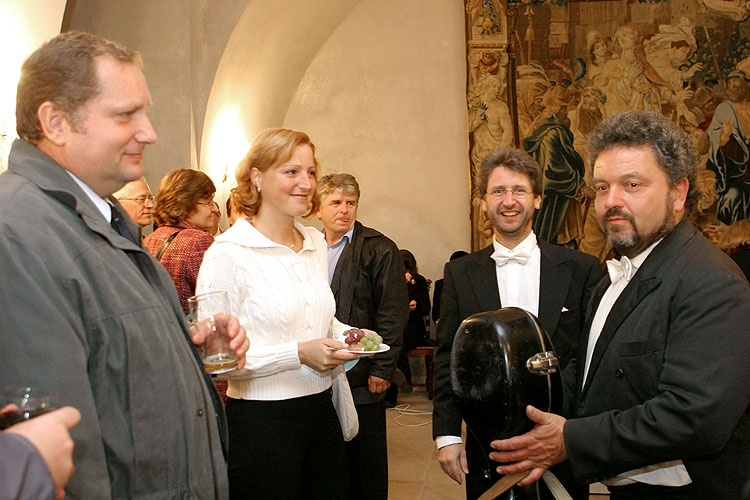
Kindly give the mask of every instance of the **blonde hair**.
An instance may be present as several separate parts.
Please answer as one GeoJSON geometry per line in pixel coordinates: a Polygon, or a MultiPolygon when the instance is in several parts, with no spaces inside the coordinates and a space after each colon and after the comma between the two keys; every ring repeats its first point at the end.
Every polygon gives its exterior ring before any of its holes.
{"type": "MultiPolygon", "coordinates": [[[[231,193],[236,207],[239,213],[251,217],[256,215],[262,202],[262,196],[252,181],[251,176],[252,169],[256,168],[262,173],[289,160],[298,146],[307,145],[311,148],[315,165],[315,178],[317,183],[319,172],[319,166],[315,153],[315,148],[308,135],[303,132],[280,128],[266,130],[256,137],[250,150],[238,166],[235,174],[237,182],[237,187],[233,188],[231,193]]],[[[313,190],[311,207],[302,217],[308,217],[317,212],[320,205],[320,200],[317,190],[313,190]]]]}

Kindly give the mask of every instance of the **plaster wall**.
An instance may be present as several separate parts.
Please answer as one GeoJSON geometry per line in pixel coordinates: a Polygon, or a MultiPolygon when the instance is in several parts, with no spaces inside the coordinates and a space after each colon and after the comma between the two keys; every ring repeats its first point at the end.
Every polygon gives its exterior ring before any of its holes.
{"type": "Polygon", "coordinates": [[[9,0],[0,0],[0,45],[3,49],[0,53],[0,67],[4,68],[0,81],[0,172],[5,171],[12,143],[17,137],[15,116],[16,92],[21,66],[26,57],[45,41],[59,33],[66,4],[66,0],[37,0],[34,4],[9,0]]]}
{"type": "Polygon", "coordinates": [[[223,201],[233,181],[233,170],[254,137],[266,127],[284,126],[307,131],[317,145],[324,172],[348,171],[358,177],[363,191],[360,220],[384,232],[400,246],[414,251],[423,275],[434,280],[441,277],[443,265],[452,251],[469,247],[468,183],[463,11],[462,2],[374,0],[168,0],[96,0],[69,0],[62,28],[88,30],[119,41],[144,53],[145,72],[154,104],[149,112],[160,141],[145,152],[146,178],[155,191],[161,177],[175,168],[190,166],[206,171],[218,186],[217,201],[223,201]]]}
{"type": "Polygon", "coordinates": [[[317,144],[324,173],[349,172],[357,177],[362,191],[359,219],[365,224],[377,228],[393,239],[400,248],[407,248],[415,254],[422,274],[434,280],[441,278],[444,263],[452,252],[469,247],[467,194],[468,190],[464,56],[465,50],[462,2],[448,2],[383,0],[378,2],[362,1],[331,35],[310,65],[289,107],[285,122],[288,127],[306,130],[317,144]]]}
{"type": "MultiPolygon", "coordinates": [[[[452,251],[469,247],[467,140],[466,126],[463,12],[461,3],[420,0],[405,2],[393,0],[374,1],[336,0],[336,4],[322,11],[301,0],[283,0],[288,16],[278,16],[278,2],[258,0],[251,2],[235,29],[217,71],[207,109],[201,168],[219,182],[228,174],[220,196],[224,196],[232,182],[231,173],[256,135],[265,128],[282,126],[306,131],[315,143],[324,173],[348,171],[357,177],[363,193],[358,219],[384,232],[400,246],[415,252],[422,274],[431,279],[441,278],[443,265],[452,251]]],[[[314,218],[305,223],[320,226],[314,218]]]]}
{"type": "Polygon", "coordinates": [[[144,60],[144,71],[153,101],[149,115],[159,138],[157,144],[147,148],[144,158],[147,179],[153,191],[157,189],[159,181],[165,174],[177,168],[188,167],[198,168],[199,142],[194,139],[201,136],[205,108],[214,74],[227,40],[249,0],[127,0],[68,0],[61,31],[76,30],[89,31],[117,41],[142,53],[144,60]]]}

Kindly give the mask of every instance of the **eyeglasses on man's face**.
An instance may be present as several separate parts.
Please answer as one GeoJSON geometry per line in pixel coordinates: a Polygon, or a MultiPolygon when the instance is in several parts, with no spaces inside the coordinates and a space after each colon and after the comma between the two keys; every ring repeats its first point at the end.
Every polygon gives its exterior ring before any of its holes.
{"type": "Polygon", "coordinates": [[[509,193],[515,198],[524,198],[531,193],[523,187],[516,187],[509,189],[501,188],[499,187],[486,192],[490,195],[495,198],[502,199],[509,193]]]}
{"type": "Polygon", "coordinates": [[[145,196],[144,194],[144,196],[140,196],[135,198],[119,198],[118,201],[132,201],[140,205],[144,205],[147,201],[151,203],[153,203],[155,199],[156,198],[152,195],[145,196]]]}

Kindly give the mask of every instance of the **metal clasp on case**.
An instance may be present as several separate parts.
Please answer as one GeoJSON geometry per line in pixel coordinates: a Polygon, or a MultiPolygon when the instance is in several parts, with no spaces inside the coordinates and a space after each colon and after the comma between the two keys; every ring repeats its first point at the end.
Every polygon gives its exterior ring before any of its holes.
{"type": "Polygon", "coordinates": [[[557,372],[557,368],[559,363],[556,355],[551,351],[540,353],[538,353],[527,360],[526,365],[527,369],[532,373],[538,375],[546,375],[557,372]]]}

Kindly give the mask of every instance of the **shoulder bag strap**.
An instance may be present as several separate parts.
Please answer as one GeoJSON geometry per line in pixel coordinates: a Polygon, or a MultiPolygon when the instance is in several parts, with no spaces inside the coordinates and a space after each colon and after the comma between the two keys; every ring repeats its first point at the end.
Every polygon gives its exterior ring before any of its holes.
{"type": "Polygon", "coordinates": [[[173,233],[163,242],[158,251],[156,255],[156,259],[160,261],[163,254],[170,244],[181,230],[181,229],[173,233]]]}

